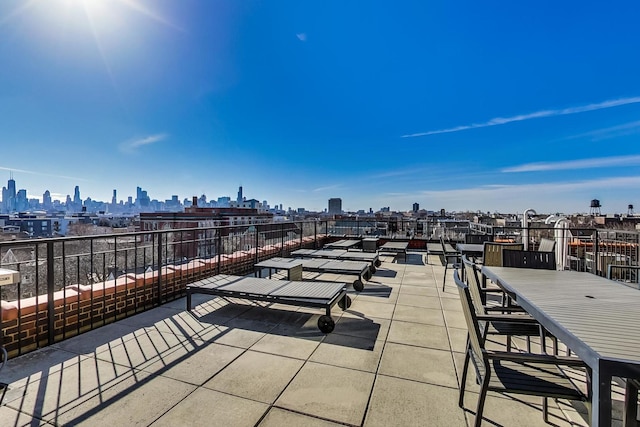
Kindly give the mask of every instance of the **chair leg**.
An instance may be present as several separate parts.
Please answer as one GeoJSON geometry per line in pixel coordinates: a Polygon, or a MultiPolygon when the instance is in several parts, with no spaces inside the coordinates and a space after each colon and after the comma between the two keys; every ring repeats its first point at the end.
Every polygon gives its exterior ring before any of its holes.
{"type": "Polygon", "coordinates": [[[445,289],[446,280],[446,276],[447,272],[448,264],[445,265],[445,270],[443,280],[443,286],[442,290],[444,291],[445,289]]]}
{"type": "Polygon", "coordinates": [[[460,408],[463,408],[464,402],[464,393],[466,384],[468,369],[470,361],[470,351],[469,347],[468,338],[467,339],[467,351],[466,351],[461,380],[459,395],[459,401],[458,403],[460,408]]]}
{"type": "Polygon", "coordinates": [[[490,373],[487,371],[482,383],[481,389],[478,400],[474,425],[476,427],[480,427],[482,422],[482,418],[485,400],[486,400],[486,396],[488,389],[489,381],[489,377],[490,373]]]}
{"type": "Polygon", "coordinates": [[[543,399],[543,419],[547,424],[549,423],[548,410],[548,399],[549,398],[545,397],[543,399]]]}

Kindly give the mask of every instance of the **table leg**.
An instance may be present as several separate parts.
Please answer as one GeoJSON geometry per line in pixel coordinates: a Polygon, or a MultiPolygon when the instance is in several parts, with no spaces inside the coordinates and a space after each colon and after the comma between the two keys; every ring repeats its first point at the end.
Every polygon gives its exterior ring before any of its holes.
{"type": "Polygon", "coordinates": [[[623,417],[623,427],[637,427],[637,420],[636,422],[638,403],[637,405],[638,397],[638,384],[635,380],[631,379],[626,379],[625,397],[625,401],[623,417]]]}
{"type": "Polygon", "coordinates": [[[592,370],[592,402],[591,427],[611,427],[611,413],[612,409],[611,400],[611,386],[612,376],[610,371],[600,360],[599,366],[592,370]]]}

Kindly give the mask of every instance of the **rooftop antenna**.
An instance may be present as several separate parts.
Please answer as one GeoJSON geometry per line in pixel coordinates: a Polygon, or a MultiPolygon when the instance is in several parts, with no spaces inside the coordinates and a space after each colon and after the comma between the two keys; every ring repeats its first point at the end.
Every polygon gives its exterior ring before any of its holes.
{"type": "Polygon", "coordinates": [[[597,199],[592,199],[590,205],[590,215],[596,216],[600,216],[601,214],[601,210],[600,212],[601,205],[599,200],[597,199]]]}

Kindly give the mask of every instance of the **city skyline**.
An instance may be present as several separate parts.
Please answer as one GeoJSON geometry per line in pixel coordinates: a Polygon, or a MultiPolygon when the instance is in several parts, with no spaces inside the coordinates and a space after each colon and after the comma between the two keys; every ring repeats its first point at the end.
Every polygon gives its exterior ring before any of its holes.
{"type": "Polygon", "coordinates": [[[590,199],[600,199],[603,213],[625,213],[629,204],[640,205],[640,81],[639,34],[635,20],[640,10],[638,2],[624,1],[612,6],[571,1],[560,4],[520,3],[491,8],[476,2],[441,3],[408,1],[398,8],[386,3],[366,3],[274,1],[187,0],[183,2],[135,0],[104,2],[86,0],[10,1],[0,3],[0,77],[4,83],[0,93],[0,172],[12,173],[29,197],[41,198],[46,189],[52,197],[66,199],[78,184],[84,197],[110,202],[113,190],[132,196],[139,185],[156,199],[230,196],[242,185],[255,199],[322,212],[330,198],[342,198],[344,211],[384,207],[399,211],[410,210],[413,203],[433,210],[521,212],[528,207],[541,212],[588,212],[590,199]]]}

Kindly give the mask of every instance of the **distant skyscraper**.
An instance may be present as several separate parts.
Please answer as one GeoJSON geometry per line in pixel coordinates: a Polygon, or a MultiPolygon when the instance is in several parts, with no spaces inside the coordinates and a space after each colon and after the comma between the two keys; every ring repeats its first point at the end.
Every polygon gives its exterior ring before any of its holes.
{"type": "Polygon", "coordinates": [[[28,209],[28,206],[27,193],[25,189],[20,189],[17,193],[15,201],[15,210],[18,211],[24,211],[28,209]]]}
{"type": "Polygon", "coordinates": [[[3,202],[5,205],[5,210],[10,213],[16,211],[16,185],[11,173],[8,183],[6,194],[3,195],[3,202]]]}
{"type": "Polygon", "coordinates": [[[342,202],[341,198],[330,198],[328,201],[328,213],[331,214],[338,214],[342,213],[342,202]]]}
{"type": "Polygon", "coordinates": [[[111,203],[113,204],[111,205],[116,205],[117,203],[117,192],[115,188],[113,191],[112,199],[111,203]]]}
{"type": "Polygon", "coordinates": [[[79,205],[83,204],[82,203],[82,199],[81,201],[79,186],[75,186],[74,193],[73,203],[79,205]]]}
{"type": "Polygon", "coordinates": [[[419,209],[419,204],[417,203],[413,203],[413,212],[418,212],[420,208],[419,209]]]}
{"type": "Polygon", "coordinates": [[[218,207],[229,207],[231,199],[227,196],[222,196],[224,197],[219,197],[217,200],[218,207]]]}
{"type": "Polygon", "coordinates": [[[50,192],[49,190],[46,190],[43,195],[43,206],[45,210],[51,209],[52,207],[52,201],[51,197],[50,192]]]}
{"type": "Polygon", "coordinates": [[[241,186],[239,186],[239,188],[237,196],[237,203],[240,204],[244,201],[243,194],[243,187],[241,186]]]}
{"type": "Polygon", "coordinates": [[[144,207],[148,207],[150,203],[150,198],[147,193],[148,192],[144,190],[143,191],[141,187],[137,187],[136,192],[136,196],[135,205],[140,208],[144,207]]]}

